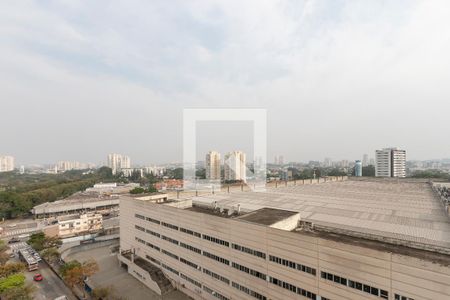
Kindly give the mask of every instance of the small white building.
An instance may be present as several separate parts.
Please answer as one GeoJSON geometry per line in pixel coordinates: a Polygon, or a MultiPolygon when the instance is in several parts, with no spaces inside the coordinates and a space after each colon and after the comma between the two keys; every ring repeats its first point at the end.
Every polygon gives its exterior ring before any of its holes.
{"type": "Polygon", "coordinates": [[[102,229],[102,215],[99,213],[85,213],[87,214],[82,214],[62,216],[58,217],[59,233],[58,235],[61,237],[77,235],[83,233],[87,233],[96,232],[102,229]]]}

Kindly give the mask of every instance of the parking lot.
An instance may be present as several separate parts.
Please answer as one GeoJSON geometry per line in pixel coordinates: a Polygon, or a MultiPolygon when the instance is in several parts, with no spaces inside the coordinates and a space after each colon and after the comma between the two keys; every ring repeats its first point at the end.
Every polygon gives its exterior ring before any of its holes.
{"type": "Polygon", "coordinates": [[[33,299],[38,300],[52,300],[57,297],[65,295],[68,299],[72,300],[76,300],[69,288],[63,282],[45,263],[41,262],[38,270],[30,272],[25,272],[27,282],[32,284],[35,288],[33,299]],[[33,281],[33,276],[38,273],[42,275],[43,280],[39,282],[33,281]]]}
{"type": "MultiPolygon", "coordinates": [[[[116,296],[120,296],[124,299],[141,300],[154,300],[161,299],[161,297],[149,289],[139,281],[128,273],[125,269],[120,267],[116,254],[111,253],[110,248],[108,246],[80,252],[69,255],[65,260],[70,260],[75,259],[81,262],[92,258],[96,260],[99,265],[99,272],[90,278],[91,282],[94,287],[109,287],[114,286],[113,291],[116,296]]],[[[163,296],[165,300],[185,300],[189,297],[178,291],[176,291],[163,296]]]]}

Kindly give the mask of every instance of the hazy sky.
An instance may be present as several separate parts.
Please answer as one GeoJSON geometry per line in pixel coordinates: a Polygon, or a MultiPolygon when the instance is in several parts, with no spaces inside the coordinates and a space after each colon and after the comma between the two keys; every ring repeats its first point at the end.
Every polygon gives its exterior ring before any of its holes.
{"type": "MultiPolygon", "coordinates": [[[[152,163],[178,161],[182,159],[182,113],[184,108],[266,108],[268,116],[268,160],[272,161],[275,154],[283,154],[286,161],[322,160],[325,156],[335,159],[358,159],[380,147],[397,146],[406,148],[409,160],[450,157],[450,1],[404,1],[282,1],[266,0],[244,1],[92,1],[58,0],[52,1],[2,0],[0,6],[0,153],[14,155],[19,163],[50,163],[58,160],[103,161],[109,152],[127,153],[135,163],[152,163]]],[[[238,149],[249,147],[247,139],[251,137],[251,126],[238,131],[235,124],[221,133],[229,148],[238,149]]],[[[215,136],[206,130],[198,129],[202,137],[215,136]]],[[[224,147],[217,140],[212,147],[224,147]]]]}

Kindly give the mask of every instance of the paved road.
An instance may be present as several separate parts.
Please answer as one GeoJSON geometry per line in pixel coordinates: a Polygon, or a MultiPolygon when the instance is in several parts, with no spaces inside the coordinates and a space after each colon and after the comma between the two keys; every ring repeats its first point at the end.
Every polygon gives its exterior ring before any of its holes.
{"type": "Polygon", "coordinates": [[[61,279],[58,278],[46,264],[41,262],[39,268],[39,270],[31,272],[26,272],[27,282],[31,282],[36,288],[33,299],[38,300],[52,300],[60,296],[65,295],[71,300],[77,300],[66,286],[61,279]],[[37,282],[33,281],[33,276],[38,273],[42,274],[44,278],[41,282],[37,282]]]}

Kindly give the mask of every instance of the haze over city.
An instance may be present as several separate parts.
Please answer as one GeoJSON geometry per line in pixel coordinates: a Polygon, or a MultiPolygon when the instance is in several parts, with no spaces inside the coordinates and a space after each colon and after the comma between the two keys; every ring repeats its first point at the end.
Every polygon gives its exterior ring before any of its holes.
{"type": "MultiPolygon", "coordinates": [[[[0,144],[0,153],[15,156],[18,164],[51,163],[60,160],[104,162],[109,152],[127,153],[137,163],[182,161],[182,113],[184,108],[266,108],[268,120],[268,160],[281,153],[287,161],[323,160],[324,156],[336,159],[359,159],[364,152],[372,156],[376,148],[397,146],[408,150],[408,159],[449,158],[450,141],[443,130],[448,129],[450,61],[449,6],[447,1],[373,1],[364,3],[353,1],[212,1],[176,2],[156,1],[96,2],[74,1],[1,1],[0,6],[0,78],[2,85],[0,91],[2,140],[0,144]]],[[[250,129],[238,130],[233,126],[221,129],[223,136],[234,136],[233,144],[226,149],[245,149],[250,129]]]]}

